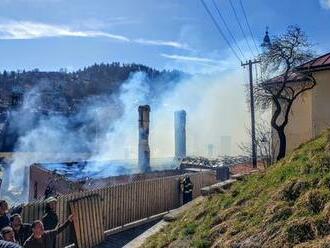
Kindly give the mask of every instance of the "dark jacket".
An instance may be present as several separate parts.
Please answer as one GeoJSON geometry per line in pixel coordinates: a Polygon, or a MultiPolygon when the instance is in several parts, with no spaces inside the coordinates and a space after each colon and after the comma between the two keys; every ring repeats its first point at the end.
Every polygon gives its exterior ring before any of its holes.
{"type": "Polygon", "coordinates": [[[190,179],[185,179],[183,182],[183,193],[186,194],[191,194],[193,190],[193,185],[190,179]]]}
{"type": "Polygon", "coordinates": [[[33,234],[27,239],[24,245],[24,248],[49,248],[53,247],[53,243],[57,235],[63,231],[71,222],[68,219],[64,224],[52,230],[45,231],[43,235],[40,239],[35,239],[33,235],[33,234]]]}
{"type": "Polygon", "coordinates": [[[0,248],[21,248],[23,247],[19,245],[12,242],[8,242],[6,241],[0,240],[0,248]]]}
{"type": "Polygon", "coordinates": [[[31,224],[24,223],[21,227],[18,232],[15,230],[14,229],[15,237],[16,241],[21,245],[23,245],[26,240],[31,236],[32,232],[31,224]]]}
{"type": "Polygon", "coordinates": [[[48,210],[44,216],[43,215],[42,220],[45,230],[51,230],[56,228],[58,224],[58,218],[57,214],[53,211],[52,210],[48,210]]]}
{"type": "Polygon", "coordinates": [[[8,226],[9,226],[10,220],[9,215],[7,214],[0,216],[0,230],[5,227],[8,226]]]}

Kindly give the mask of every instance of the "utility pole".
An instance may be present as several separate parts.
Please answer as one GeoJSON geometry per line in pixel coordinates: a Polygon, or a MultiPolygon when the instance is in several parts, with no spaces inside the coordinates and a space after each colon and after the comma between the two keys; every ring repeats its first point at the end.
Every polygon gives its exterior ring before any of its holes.
{"type": "Polygon", "coordinates": [[[241,63],[241,67],[242,65],[244,67],[248,65],[249,67],[249,77],[250,97],[250,101],[251,121],[251,126],[252,146],[252,160],[253,168],[257,168],[257,153],[256,142],[255,123],[255,113],[254,100],[253,81],[253,75],[252,68],[253,64],[256,64],[262,62],[259,60],[253,60],[255,61],[250,60],[249,61],[245,63],[241,63]]]}

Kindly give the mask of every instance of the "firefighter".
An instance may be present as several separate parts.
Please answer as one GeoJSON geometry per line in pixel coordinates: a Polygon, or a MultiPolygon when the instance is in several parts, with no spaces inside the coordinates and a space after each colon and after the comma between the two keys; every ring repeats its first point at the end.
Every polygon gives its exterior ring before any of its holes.
{"type": "Polygon", "coordinates": [[[32,234],[26,241],[24,245],[25,248],[52,248],[54,244],[55,239],[58,234],[65,230],[73,220],[73,218],[71,214],[68,219],[63,225],[59,226],[52,230],[45,231],[42,221],[38,220],[34,221],[32,225],[32,234]]]}
{"type": "Polygon", "coordinates": [[[189,176],[187,175],[186,175],[183,180],[182,184],[183,198],[183,204],[185,204],[191,201],[192,200],[193,184],[191,181],[189,176]]]}
{"type": "Polygon", "coordinates": [[[22,222],[22,218],[19,214],[15,214],[10,217],[11,224],[10,222],[10,224],[15,234],[15,238],[18,244],[23,245],[25,241],[29,238],[32,233],[31,224],[25,223],[22,222]]]}

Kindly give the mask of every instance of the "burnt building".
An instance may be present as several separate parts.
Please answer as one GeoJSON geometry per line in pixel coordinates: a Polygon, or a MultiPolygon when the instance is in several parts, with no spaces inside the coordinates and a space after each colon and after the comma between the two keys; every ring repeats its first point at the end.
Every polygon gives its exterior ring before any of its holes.
{"type": "Polygon", "coordinates": [[[175,165],[170,159],[165,161],[154,161],[155,166],[153,171],[149,171],[146,173],[142,173],[136,165],[136,161],[119,161],[97,162],[86,161],[80,162],[54,163],[37,163],[30,166],[29,179],[29,201],[32,201],[42,199],[50,195],[59,195],[99,188],[107,187],[118,184],[169,176],[184,174],[185,170],[173,169],[175,165]]]}

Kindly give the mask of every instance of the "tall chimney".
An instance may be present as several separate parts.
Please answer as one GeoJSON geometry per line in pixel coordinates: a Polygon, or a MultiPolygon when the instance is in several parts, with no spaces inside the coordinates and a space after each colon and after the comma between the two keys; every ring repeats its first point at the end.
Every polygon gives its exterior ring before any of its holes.
{"type": "Polygon", "coordinates": [[[139,106],[138,110],[139,114],[139,130],[138,159],[138,165],[141,171],[142,172],[146,172],[150,171],[150,158],[149,137],[149,129],[150,117],[149,119],[150,111],[150,107],[149,105],[145,105],[143,106],[139,106]]]}
{"type": "Polygon", "coordinates": [[[175,158],[178,159],[182,159],[186,157],[186,111],[184,110],[179,110],[181,111],[177,111],[174,113],[175,131],[175,158]]]}

